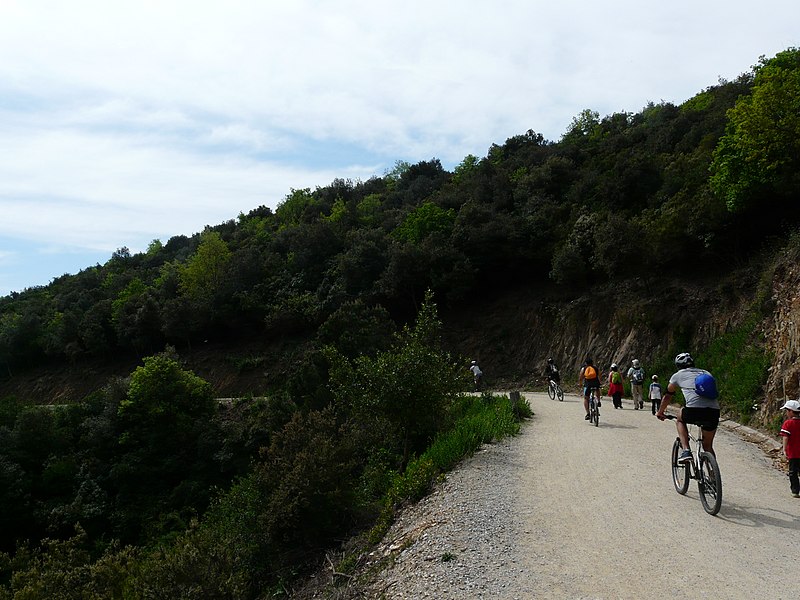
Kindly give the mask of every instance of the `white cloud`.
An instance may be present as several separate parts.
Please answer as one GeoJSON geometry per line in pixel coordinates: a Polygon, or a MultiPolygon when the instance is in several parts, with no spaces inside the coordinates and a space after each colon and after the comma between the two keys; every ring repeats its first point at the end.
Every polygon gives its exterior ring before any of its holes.
{"type": "Polygon", "coordinates": [[[678,1],[658,4],[621,0],[576,1],[504,0],[494,3],[448,0],[387,3],[362,0],[220,1],[0,0],[0,234],[40,243],[56,240],[59,247],[114,248],[141,240],[193,232],[264,204],[273,206],[293,188],[323,186],[337,177],[363,178],[382,173],[397,160],[439,159],[455,166],[466,154],[484,155],[491,144],[532,129],[555,141],[584,107],[608,113],[639,110],[649,101],[681,102],[722,78],[733,79],[759,59],[797,44],[800,3],[787,0],[763,0],[756,8],[740,0],[678,1]]]}

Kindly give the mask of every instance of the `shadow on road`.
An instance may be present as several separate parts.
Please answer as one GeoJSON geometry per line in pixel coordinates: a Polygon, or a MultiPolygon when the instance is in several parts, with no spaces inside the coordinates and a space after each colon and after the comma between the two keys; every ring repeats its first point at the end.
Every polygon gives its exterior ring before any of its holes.
{"type": "Polygon", "coordinates": [[[762,527],[769,526],[791,530],[800,531],[800,524],[795,515],[781,510],[770,508],[744,506],[726,502],[723,496],[723,504],[720,512],[717,516],[726,521],[739,525],[750,527],[762,527]]]}
{"type": "Polygon", "coordinates": [[[600,422],[599,427],[609,429],[637,429],[637,427],[633,425],[628,425],[611,422],[603,420],[603,416],[601,413],[600,418],[600,422]]]}

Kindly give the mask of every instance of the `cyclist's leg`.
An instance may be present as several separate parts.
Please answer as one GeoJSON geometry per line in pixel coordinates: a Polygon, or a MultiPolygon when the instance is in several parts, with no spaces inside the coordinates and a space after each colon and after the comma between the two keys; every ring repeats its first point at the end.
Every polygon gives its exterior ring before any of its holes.
{"type": "Polygon", "coordinates": [[[713,409],[702,409],[701,417],[698,421],[701,427],[702,444],[703,450],[716,456],[713,447],[713,442],[719,422],[719,410],[713,409]]]}
{"type": "Polygon", "coordinates": [[[678,436],[680,440],[682,449],[686,450],[690,449],[689,442],[688,428],[686,423],[682,421],[683,408],[678,410],[678,415],[676,421],[676,425],[678,436]]]}
{"type": "Polygon", "coordinates": [[[716,430],[711,430],[701,429],[702,433],[702,441],[703,449],[708,452],[715,456],[715,453],[713,447],[713,440],[715,436],[716,430]]]}

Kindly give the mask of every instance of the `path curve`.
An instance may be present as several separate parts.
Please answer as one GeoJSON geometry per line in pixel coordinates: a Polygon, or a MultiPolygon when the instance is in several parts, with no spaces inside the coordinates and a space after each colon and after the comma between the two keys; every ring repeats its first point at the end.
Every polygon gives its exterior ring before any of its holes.
{"type": "Polygon", "coordinates": [[[528,394],[535,415],[515,438],[486,446],[451,473],[434,494],[402,513],[374,558],[394,556],[393,566],[381,572],[371,589],[371,597],[461,599],[465,598],[656,599],[669,597],[724,598],[795,598],[794,568],[800,547],[800,500],[790,496],[787,477],[757,445],[745,441],[737,434],[721,428],[714,442],[723,478],[723,506],[716,518],[704,513],[694,481],[686,496],[677,496],[671,481],[669,455],[675,435],[674,423],[655,420],[649,409],[634,411],[627,399],[623,410],[614,410],[610,401],[604,402],[598,429],[585,422],[580,398],[567,394],[563,403],[549,400],[546,394],[528,394]]]}

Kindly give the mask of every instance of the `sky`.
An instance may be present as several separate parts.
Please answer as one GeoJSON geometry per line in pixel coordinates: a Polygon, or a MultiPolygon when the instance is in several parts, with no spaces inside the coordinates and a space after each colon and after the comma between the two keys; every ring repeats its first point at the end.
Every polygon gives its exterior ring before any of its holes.
{"type": "Polygon", "coordinates": [[[264,205],[274,209],[294,189],[324,187],[337,178],[362,181],[390,172],[399,160],[412,164],[436,158],[450,171],[469,154],[484,158],[491,146],[531,130],[557,142],[582,110],[591,109],[603,116],[619,112],[638,112],[650,102],[680,103],[711,86],[749,71],[759,60],[800,44],[800,3],[795,0],[675,0],[666,3],[637,0],[481,0],[406,0],[388,3],[380,0],[0,0],[0,296],[51,283],[54,278],[107,262],[116,249],[144,252],[152,241],[193,234],[264,205]]]}

